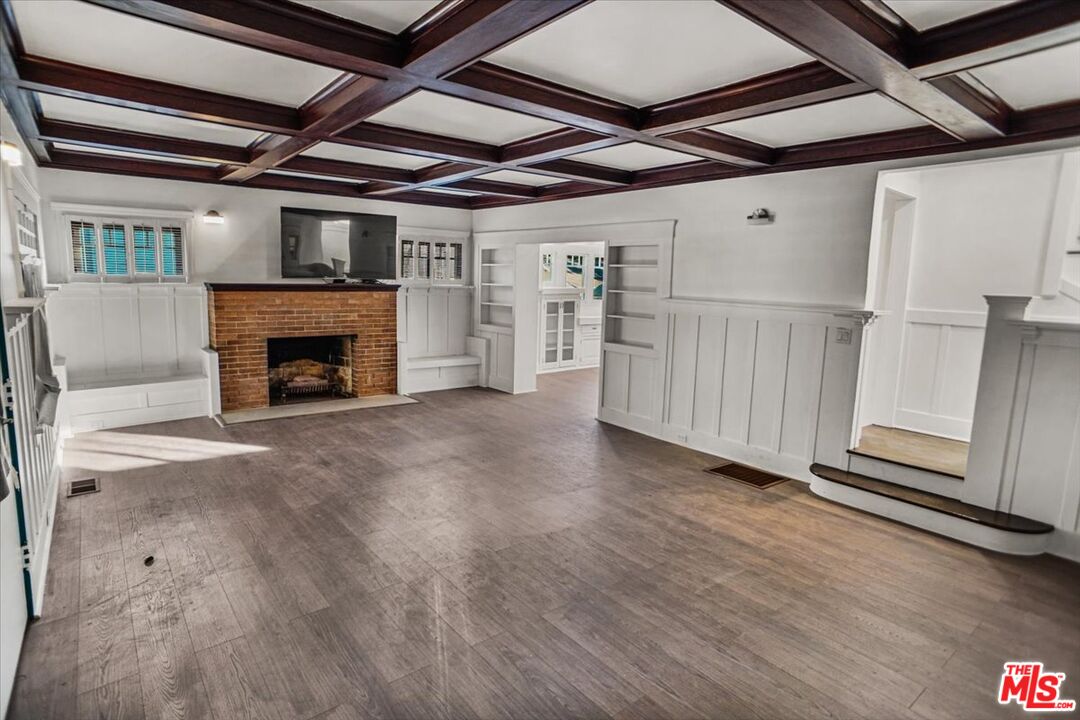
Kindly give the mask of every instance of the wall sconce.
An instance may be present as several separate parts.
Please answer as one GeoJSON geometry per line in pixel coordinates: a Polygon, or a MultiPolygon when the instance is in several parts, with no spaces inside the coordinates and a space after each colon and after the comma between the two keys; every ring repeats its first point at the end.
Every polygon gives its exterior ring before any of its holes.
{"type": "Polygon", "coordinates": [[[23,163],[21,150],[14,144],[10,142],[4,141],[0,143],[0,159],[13,167],[20,167],[23,163]]]}
{"type": "Polygon", "coordinates": [[[206,224],[218,224],[216,225],[224,224],[225,220],[224,216],[215,210],[211,210],[203,215],[203,222],[206,224]]]}
{"type": "Polygon", "coordinates": [[[751,214],[747,216],[747,224],[754,225],[769,224],[773,222],[776,215],[765,208],[759,208],[754,210],[751,214]]]}

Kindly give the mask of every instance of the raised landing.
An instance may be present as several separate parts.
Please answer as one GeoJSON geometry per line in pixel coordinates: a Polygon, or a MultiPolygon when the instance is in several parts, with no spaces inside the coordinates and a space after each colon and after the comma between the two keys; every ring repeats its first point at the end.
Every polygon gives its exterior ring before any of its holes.
{"type": "Polygon", "coordinates": [[[1046,523],[1015,515],[976,506],[958,500],[815,463],[809,468],[815,476],[810,489],[816,494],[831,500],[975,545],[1002,552],[1027,555],[1043,553],[1053,526],[1046,523]]]}
{"type": "Polygon", "coordinates": [[[913,431],[876,425],[863,427],[858,445],[848,452],[852,454],[882,460],[918,469],[925,470],[961,479],[965,477],[969,443],[913,431]]]}
{"type": "Polygon", "coordinates": [[[305,403],[300,403],[244,410],[227,411],[218,416],[222,425],[228,425],[284,418],[315,415],[353,410],[410,404],[419,402],[411,398],[400,395],[383,394],[379,395],[354,398],[346,398],[305,403]]]}

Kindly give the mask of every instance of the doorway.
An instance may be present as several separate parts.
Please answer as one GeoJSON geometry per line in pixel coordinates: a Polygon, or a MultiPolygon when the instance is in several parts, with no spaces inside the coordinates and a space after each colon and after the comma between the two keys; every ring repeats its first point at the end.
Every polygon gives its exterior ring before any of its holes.
{"type": "Polygon", "coordinates": [[[539,316],[537,372],[542,373],[595,367],[599,365],[605,264],[603,242],[551,244],[539,245],[537,282],[539,316]]]}

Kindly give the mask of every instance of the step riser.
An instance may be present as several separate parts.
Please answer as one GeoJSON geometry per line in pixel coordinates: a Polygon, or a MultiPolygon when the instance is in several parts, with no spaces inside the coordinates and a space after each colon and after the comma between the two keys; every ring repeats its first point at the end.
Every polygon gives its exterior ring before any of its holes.
{"type": "Polygon", "coordinates": [[[949,476],[896,464],[888,461],[875,459],[849,453],[848,471],[896,484],[955,499],[961,499],[963,480],[949,476]]]}
{"type": "Polygon", "coordinates": [[[811,491],[819,496],[832,501],[975,546],[999,552],[1016,555],[1038,555],[1047,551],[1051,533],[1034,534],[1005,531],[865,491],[815,476],[811,483],[811,491]]]}

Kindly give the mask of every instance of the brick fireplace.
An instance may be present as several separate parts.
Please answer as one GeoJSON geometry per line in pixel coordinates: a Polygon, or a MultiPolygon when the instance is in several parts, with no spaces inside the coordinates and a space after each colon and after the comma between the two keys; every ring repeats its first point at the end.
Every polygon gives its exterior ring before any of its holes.
{"type": "Polygon", "coordinates": [[[351,372],[350,394],[357,396],[397,393],[396,323],[397,315],[397,285],[342,285],[283,283],[249,284],[208,283],[210,347],[218,352],[221,411],[268,407],[270,403],[268,376],[268,342],[274,339],[327,336],[345,336],[350,338],[351,372]]]}

